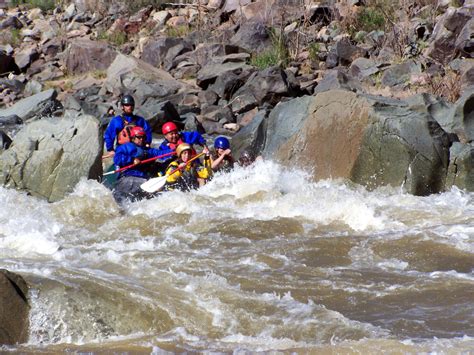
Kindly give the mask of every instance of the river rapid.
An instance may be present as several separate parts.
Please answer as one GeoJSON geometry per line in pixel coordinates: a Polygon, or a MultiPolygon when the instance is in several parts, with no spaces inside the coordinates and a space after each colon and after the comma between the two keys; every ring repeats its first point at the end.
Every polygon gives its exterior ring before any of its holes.
{"type": "Polygon", "coordinates": [[[234,173],[218,175],[202,189],[188,193],[169,192],[150,200],[127,204],[122,211],[115,203],[109,190],[97,182],[84,180],[62,201],[50,204],[22,192],[0,188],[0,267],[21,274],[30,286],[30,326],[28,343],[0,349],[7,352],[48,353],[71,351],[98,353],[117,352],[148,353],[179,352],[365,353],[396,352],[428,352],[449,353],[470,352],[474,346],[474,195],[457,189],[426,197],[406,195],[401,187],[369,191],[344,181],[326,180],[315,182],[304,171],[290,170],[270,161],[258,161],[251,167],[235,169],[234,173]]]}

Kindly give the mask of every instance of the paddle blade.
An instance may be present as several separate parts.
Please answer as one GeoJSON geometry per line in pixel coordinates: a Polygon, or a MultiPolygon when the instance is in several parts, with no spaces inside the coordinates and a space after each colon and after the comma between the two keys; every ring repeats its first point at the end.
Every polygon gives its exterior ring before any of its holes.
{"type": "Polygon", "coordinates": [[[158,191],[163,188],[166,183],[167,177],[168,176],[161,176],[163,177],[152,178],[140,185],[141,189],[149,193],[153,193],[158,191]]]}

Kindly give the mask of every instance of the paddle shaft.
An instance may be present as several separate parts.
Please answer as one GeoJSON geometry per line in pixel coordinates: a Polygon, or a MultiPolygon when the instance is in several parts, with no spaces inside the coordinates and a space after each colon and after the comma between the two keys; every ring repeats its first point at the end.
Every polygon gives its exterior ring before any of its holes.
{"type": "Polygon", "coordinates": [[[141,185],[141,188],[145,191],[149,193],[153,193],[159,191],[166,183],[168,177],[186,166],[193,161],[205,154],[204,152],[197,155],[186,162],[184,167],[178,167],[172,170],[170,173],[160,177],[150,179],[141,185]]]}
{"type": "Polygon", "coordinates": [[[125,170],[135,166],[153,161],[167,156],[174,155],[175,153],[174,151],[172,152],[157,156],[141,161],[137,164],[131,164],[116,170],[111,172],[104,173],[103,176],[118,173],[125,170]]]}
{"type": "Polygon", "coordinates": [[[206,153],[203,152],[190,159],[186,162],[184,167],[179,167],[179,166],[171,171],[169,174],[165,174],[168,176],[173,174],[179,170],[180,170],[186,166],[193,161],[197,159],[206,153]]]}

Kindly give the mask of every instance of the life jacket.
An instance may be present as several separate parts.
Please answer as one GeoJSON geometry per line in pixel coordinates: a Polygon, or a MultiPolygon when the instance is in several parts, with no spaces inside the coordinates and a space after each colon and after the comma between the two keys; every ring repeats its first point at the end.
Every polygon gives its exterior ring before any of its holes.
{"type": "Polygon", "coordinates": [[[135,116],[132,116],[132,119],[129,123],[122,115],[121,117],[124,127],[119,133],[117,137],[117,141],[119,145],[121,145],[127,143],[131,141],[131,129],[136,126],[136,121],[135,116]]]}
{"type": "MultiPolygon", "coordinates": [[[[181,137],[180,137],[177,142],[178,143],[174,143],[168,142],[168,144],[167,144],[169,148],[175,151],[178,146],[183,143],[187,143],[184,141],[183,141],[181,137]]],[[[192,156],[196,155],[196,152],[194,148],[193,147],[191,151],[192,155],[192,156]]]]}
{"type": "Polygon", "coordinates": [[[169,142],[168,145],[169,148],[175,151],[178,146],[179,145],[183,143],[185,143],[180,137],[177,142],[178,143],[173,143],[169,142]]]}
{"type": "Polygon", "coordinates": [[[178,189],[182,191],[188,191],[192,189],[196,189],[199,187],[198,178],[206,180],[210,179],[209,171],[199,163],[195,161],[189,164],[182,170],[178,170],[170,176],[169,173],[174,170],[180,165],[180,161],[175,160],[168,165],[167,172],[168,176],[166,189],[171,190],[178,189]]]}

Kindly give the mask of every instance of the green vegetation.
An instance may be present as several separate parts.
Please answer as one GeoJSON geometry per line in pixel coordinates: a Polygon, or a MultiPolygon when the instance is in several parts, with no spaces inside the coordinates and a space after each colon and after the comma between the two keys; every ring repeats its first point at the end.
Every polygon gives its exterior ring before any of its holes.
{"type": "Polygon", "coordinates": [[[375,8],[363,8],[358,14],[356,20],[356,30],[358,31],[362,30],[368,32],[375,30],[383,30],[385,25],[385,19],[383,13],[379,9],[375,8]]]}
{"type": "Polygon", "coordinates": [[[170,1],[162,0],[134,0],[132,1],[124,1],[124,3],[127,7],[127,8],[130,13],[134,13],[138,11],[143,8],[151,5],[154,9],[159,9],[165,4],[170,1]]]}
{"type": "Polygon", "coordinates": [[[289,61],[289,53],[286,39],[284,35],[281,31],[279,32],[272,28],[269,31],[270,37],[272,41],[272,46],[270,49],[258,54],[254,54],[251,59],[251,65],[255,66],[260,69],[264,69],[273,66],[278,65],[286,67],[289,61]]]}
{"type": "Polygon", "coordinates": [[[58,1],[54,0],[11,0],[11,4],[14,6],[19,6],[17,5],[23,4],[31,8],[39,8],[43,11],[53,10],[56,6],[58,1]]]}
{"type": "Polygon", "coordinates": [[[101,80],[101,79],[105,79],[107,76],[107,72],[104,70],[95,70],[91,73],[93,78],[101,80]]]}
{"type": "Polygon", "coordinates": [[[312,42],[314,43],[310,43],[308,47],[309,55],[309,59],[313,62],[317,62],[319,59],[320,48],[320,44],[318,43],[312,42]]]}
{"type": "Polygon", "coordinates": [[[268,50],[263,52],[259,54],[253,55],[251,59],[251,64],[259,69],[264,69],[273,66],[277,65],[279,63],[279,59],[277,54],[272,50],[268,50]]]}
{"type": "Polygon", "coordinates": [[[105,31],[103,31],[98,33],[97,38],[99,40],[105,40],[112,44],[117,45],[115,46],[120,46],[124,44],[128,41],[128,37],[126,33],[122,31],[116,31],[110,34],[105,31]]]}
{"type": "Polygon", "coordinates": [[[165,32],[168,37],[184,37],[191,32],[191,27],[187,25],[181,25],[177,26],[166,26],[165,32]]]}
{"type": "Polygon", "coordinates": [[[118,46],[120,46],[126,43],[128,39],[128,37],[126,33],[122,31],[116,31],[109,35],[109,42],[110,42],[118,46]]]}

